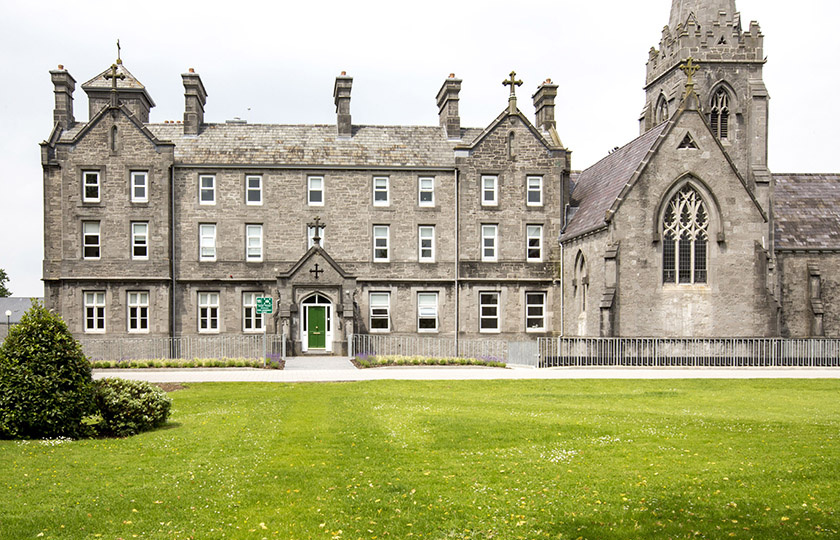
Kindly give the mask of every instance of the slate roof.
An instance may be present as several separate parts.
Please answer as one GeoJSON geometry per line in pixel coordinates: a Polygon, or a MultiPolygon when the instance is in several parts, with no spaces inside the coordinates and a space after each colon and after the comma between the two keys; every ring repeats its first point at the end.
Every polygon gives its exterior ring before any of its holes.
{"type": "Polygon", "coordinates": [[[624,188],[640,168],[659,137],[667,126],[668,122],[664,122],[623,147],[613,152],[591,167],[581,172],[577,178],[571,196],[574,205],[578,208],[561,235],[561,240],[566,240],[599,228],[606,224],[606,213],[612,206],[624,188]]]}
{"type": "Polygon", "coordinates": [[[774,206],[775,228],[775,249],[840,249],[840,174],[773,174],[776,185],[774,206]]]}
{"type": "MultiPolygon", "coordinates": [[[[117,64],[117,73],[123,75],[123,79],[117,79],[117,88],[121,89],[146,91],[145,86],[125,68],[124,64],[117,64]]],[[[90,89],[107,90],[111,90],[112,84],[111,79],[106,79],[104,75],[112,73],[110,67],[97,76],[82,84],[82,89],[86,90],[90,89]]]]}
{"type": "MultiPolygon", "coordinates": [[[[32,298],[26,297],[4,297],[0,299],[0,324],[1,322],[4,326],[6,322],[6,316],[5,314],[7,310],[12,312],[11,316],[9,320],[13,324],[19,323],[22,316],[32,305],[32,298]]],[[[36,298],[34,299],[43,302],[43,298],[36,298]]]]}

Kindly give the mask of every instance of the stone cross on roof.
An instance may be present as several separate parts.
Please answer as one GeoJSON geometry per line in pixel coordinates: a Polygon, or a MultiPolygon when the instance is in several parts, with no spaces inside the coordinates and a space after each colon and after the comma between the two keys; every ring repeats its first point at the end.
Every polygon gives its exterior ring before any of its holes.
{"type": "Polygon", "coordinates": [[[695,64],[692,57],[689,57],[684,63],[679,66],[680,70],[681,70],[687,75],[688,79],[686,85],[693,87],[694,84],[693,79],[694,74],[699,70],[699,64],[695,64]]]}
{"type": "Polygon", "coordinates": [[[504,86],[510,86],[510,97],[515,99],[515,87],[523,85],[523,81],[519,80],[516,80],[516,74],[514,70],[510,74],[510,80],[504,80],[503,83],[504,86]]]}
{"type": "Polygon", "coordinates": [[[117,45],[117,51],[118,51],[116,63],[119,65],[123,64],[122,63],[122,61],[120,55],[121,48],[119,39],[118,38],[116,43],[117,45]]]}
{"type": "Polygon", "coordinates": [[[111,98],[111,106],[115,108],[118,104],[117,99],[117,79],[124,79],[127,77],[122,73],[117,73],[117,64],[112,64],[110,73],[106,73],[104,76],[105,79],[112,79],[111,98]]]}
{"type": "MultiPolygon", "coordinates": [[[[308,223],[307,225],[314,228],[314,232],[313,241],[315,245],[320,246],[321,237],[320,232],[326,225],[321,223],[321,219],[318,215],[314,218],[314,222],[308,223]]],[[[317,273],[316,278],[317,280],[317,273]]]]}

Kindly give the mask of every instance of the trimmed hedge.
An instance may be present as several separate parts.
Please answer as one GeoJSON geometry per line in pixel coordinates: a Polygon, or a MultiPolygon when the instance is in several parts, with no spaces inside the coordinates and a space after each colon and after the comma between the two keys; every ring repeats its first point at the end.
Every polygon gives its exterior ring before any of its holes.
{"type": "Polygon", "coordinates": [[[159,427],[165,424],[171,410],[171,399],[160,388],[143,381],[136,381],[114,378],[106,378],[95,382],[97,408],[102,421],[94,427],[100,435],[123,437],[128,436],[159,427]]]}

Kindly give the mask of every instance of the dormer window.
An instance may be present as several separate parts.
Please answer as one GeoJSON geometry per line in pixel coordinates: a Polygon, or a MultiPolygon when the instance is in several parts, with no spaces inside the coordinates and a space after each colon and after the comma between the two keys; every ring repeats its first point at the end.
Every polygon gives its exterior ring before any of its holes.
{"type": "Polygon", "coordinates": [[[710,122],[711,127],[713,132],[719,139],[724,140],[728,139],[729,132],[730,100],[728,92],[721,87],[715,94],[712,103],[710,122]]]}

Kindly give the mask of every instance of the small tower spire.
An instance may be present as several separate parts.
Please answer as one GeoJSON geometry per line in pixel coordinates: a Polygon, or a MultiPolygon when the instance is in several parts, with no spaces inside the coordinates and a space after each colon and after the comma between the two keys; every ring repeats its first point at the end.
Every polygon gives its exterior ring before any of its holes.
{"type": "Polygon", "coordinates": [[[121,55],[121,50],[120,41],[118,38],[116,43],[117,47],[117,58],[116,62],[117,66],[122,64],[121,55]]]}
{"type": "Polygon", "coordinates": [[[735,16],[736,10],[735,0],[672,0],[672,5],[669,26],[672,32],[681,24],[685,24],[689,16],[693,13],[697,20],[702,25],[717,21],[721,12],[725,12],[729,21],[735,16]]]}

